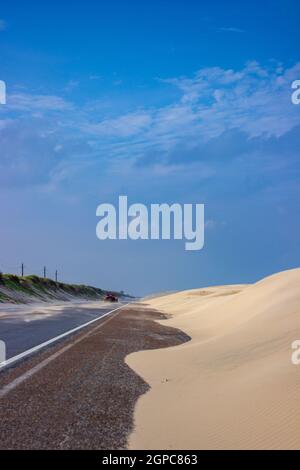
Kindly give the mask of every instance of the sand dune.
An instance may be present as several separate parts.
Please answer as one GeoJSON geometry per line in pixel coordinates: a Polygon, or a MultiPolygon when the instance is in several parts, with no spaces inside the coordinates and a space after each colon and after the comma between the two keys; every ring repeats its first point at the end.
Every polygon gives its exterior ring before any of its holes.
{"type": "Polygon", "coordinates": [[[233,285],[186,291],[149,300],[148,305],[172,316],[162,323],[181,329],[192,338],[190,342],[173,348],[135,353],[128,356],[126,362],[151,385],[151,390],[138,401],[135,413],[135,430],[129,440],[129,448],[164,449],[285,449],[300,449],[300,367],[291,363],[291,343],[300,337],[300,268],[271,276],[253,285],[233,285]]]}

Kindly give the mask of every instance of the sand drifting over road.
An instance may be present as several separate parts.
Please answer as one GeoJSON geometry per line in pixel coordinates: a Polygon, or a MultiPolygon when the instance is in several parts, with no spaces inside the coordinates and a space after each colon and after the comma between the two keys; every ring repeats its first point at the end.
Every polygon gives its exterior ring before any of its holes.
{"type": "Polygon", "coordinates": [[[129,441],[130,448],[161,449],[263,449],[300,448],[300,366],[293,365],[291,361],[292,350],[291,343],[300,337],[300,268],[271,276],[253,285],[243,286],[225,286],[181,292],[147,301],[150,307],[171,315],[170,319],[160,322],[167,326],[174,326],[189,335],[193,339],[182,345],[160,350],[138,352],[127,356],[126,361],[151,387],[150,391],[139,399],[135,412],[135,430],[129,441]]]}
{"type": "Polygon", "coordinates": [[[146,309],[140,304],[126,306],[72,337],[63,344],[56,344],[10,369],[2,371],[0,377],[0,449],[37,449],[41,450],[52,449],[68,450],[75,449],[113,450],[126,448],[128,434],[132,431],[134,407],[138,398],[148,390],[149,386],[125,364],[124,359],[130,352],[146,349],[167,347],[180,344],[190,339],[177,330],[160,326],[155,320],[165,318],[162,314],[146,309]],[[50,362],[34,373],[34,369],[48,360],[50,362]]]}

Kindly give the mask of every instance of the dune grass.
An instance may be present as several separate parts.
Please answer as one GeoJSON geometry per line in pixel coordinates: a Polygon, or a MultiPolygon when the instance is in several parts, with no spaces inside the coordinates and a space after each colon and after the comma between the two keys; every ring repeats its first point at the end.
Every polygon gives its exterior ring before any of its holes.
{"type": "MultiPolygon", "coordinates": [[[[4,274],[0,273],[0,302],[6,302],[21,303],[36,299],[44,301],[54,299],[62,299],[69,296],[92,300],[103,299],[107,291],[95,287],[84,285],[69,284],[55,281],[48,278],[43,278],[35,275],[23,276],[19,276],[12,274],[4,274]]],[[[111,292],[115,295],[121,295],[117,292],[111,292]]]]}

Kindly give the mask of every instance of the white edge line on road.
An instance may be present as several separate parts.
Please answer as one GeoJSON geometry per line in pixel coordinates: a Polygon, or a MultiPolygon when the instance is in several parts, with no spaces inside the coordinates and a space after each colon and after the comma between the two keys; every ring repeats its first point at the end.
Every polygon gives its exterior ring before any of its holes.
{"type": "Polygon", "coordinates": [[[75,328],[68,331],[60,335],[38,345],[11,358],[1,363],[0,364],[0,371],[18,361],[28,356],[61,339],[94,323],[118,310],[119,310],[129,305],[128,303],[119,307],[108,312],[103,315],[75,328]]]}
{"type": "MultiPolygon", "coordinates": [[[[114,317],[108,319],[102,323],[75,340],[72,343],[65,346],[39,363],[35,366],[19,376],[11,382],[4,386],[0,391],[0,399],[4,398],[6,395],[28,379],[33,376],[58,357],[86,338],[90,336],[94,331],[100,328],[114,317]]],[[[100,319],[104,317],[123,308],[130,304],[127,304],[122,306],[107,313],[101,317],[97,318],[100,319]]],[[[92,323],[95,321],[93,319],[92,323]]],[[[91,322],[87,323],[90,324],[91,322]]]]}

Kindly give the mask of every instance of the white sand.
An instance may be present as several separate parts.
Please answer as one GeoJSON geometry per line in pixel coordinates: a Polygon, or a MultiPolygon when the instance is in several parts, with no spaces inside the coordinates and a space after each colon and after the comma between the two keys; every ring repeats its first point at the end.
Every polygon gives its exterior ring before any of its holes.
{"type": "Polygon", "coordinates": [[[276,274],[250,286],[226,286],[181,292],[148,301],[149,306],[170,314],[172,318],[161,323],[178,328],[191,336],[192,340],[180,346],[159,350],[138,352],[128,356],[126,362],[151,385],[151,390],[138,401],[135,413],[135,428],[128,445],[133,449],[226,449],[236,448],[247,449],[285,448],[300,449],[300,367],[291,363],[291,343],[300,337],[300,268],[276,274]]]}

